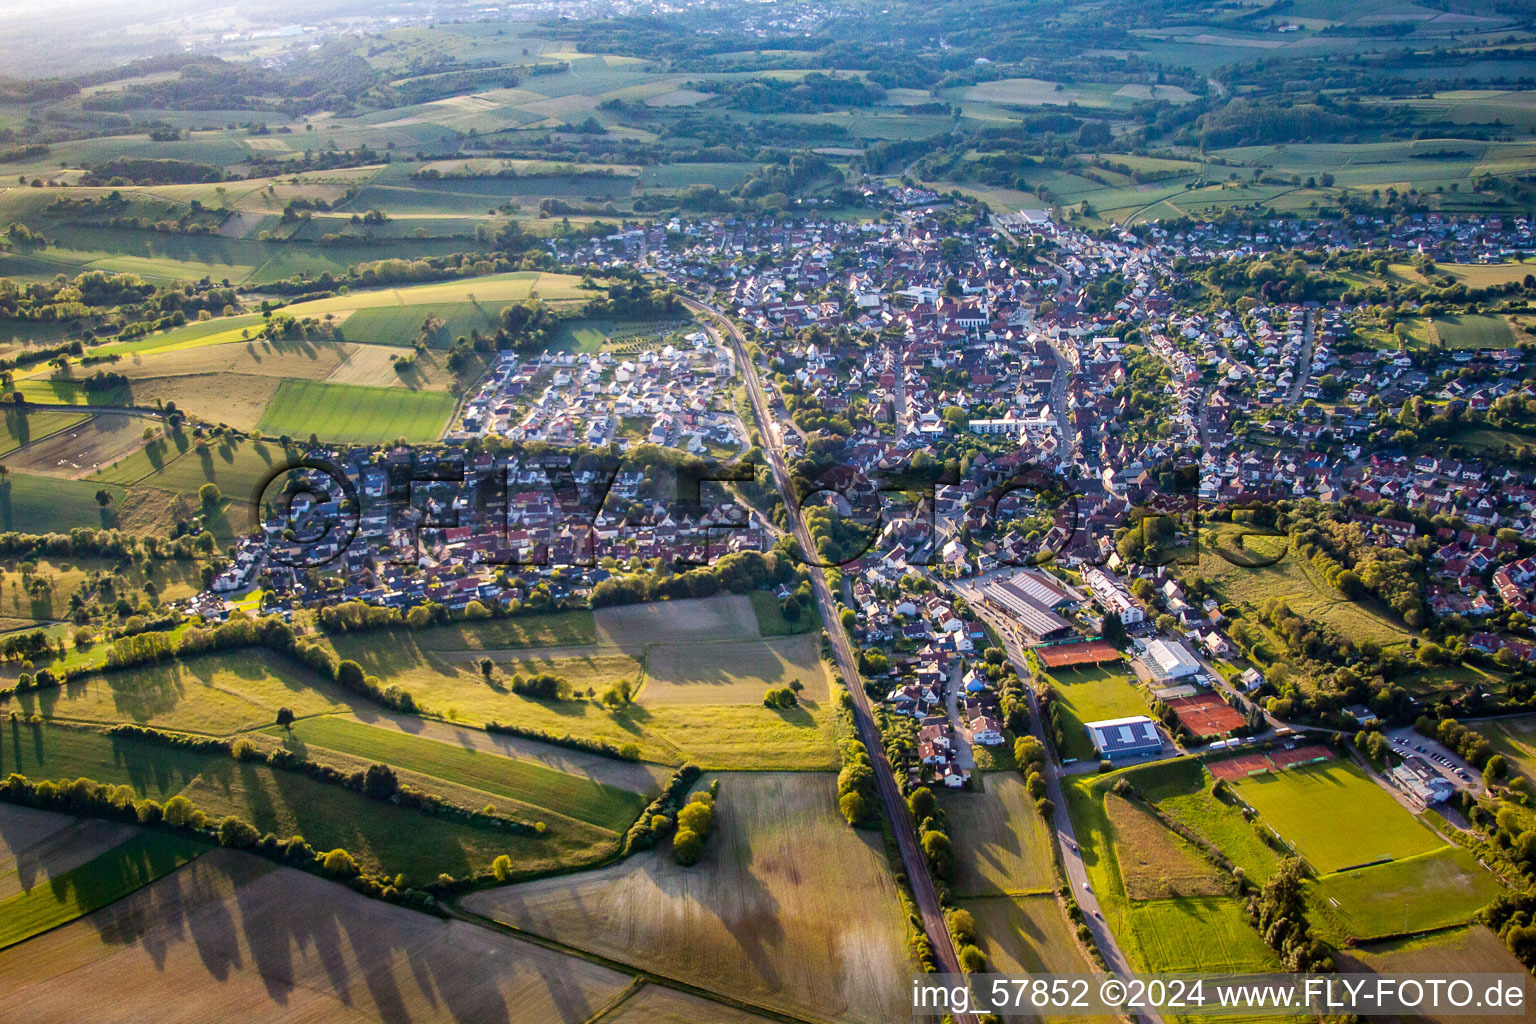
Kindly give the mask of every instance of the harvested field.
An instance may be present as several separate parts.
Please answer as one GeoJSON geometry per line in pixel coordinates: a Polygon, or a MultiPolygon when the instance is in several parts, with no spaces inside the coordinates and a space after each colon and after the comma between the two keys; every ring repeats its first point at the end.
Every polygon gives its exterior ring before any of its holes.
{"type": "Polygon", "coordinates": [[[679,643],[695,640],[750,639],[760,635],[751,599],[742,595],[719,595],[715,597],[635,604],[600,609],[595,614],[597,641],[625,647],[640,646],[660,641],[679,643]]]}
{"type": "MultiPolygon", "coordinates": [[[[1017,897],[1002,896],[961,900],[959,905],[973,914],[981,940],[981,947],[988,960],[987,970],[998,973],[1055,975],[1091,973],[1094,969],[1082,953],[1054,893],[1017,897]]],[[[1069,1020],[1083,1024],[1108,1024],[1116,1018],[1075,1016],[1058,1018],[1047,1015],[1039,1020],[1069,1020]]]]}
{"type": "Polygon", "coordinates": [[[602,1019],[602,1024],[699,1024],[706,1021],[710,1024],[766,1024],[770,1019],[720,1004],[680,991],[648,983],[602,1019]]]}
{"type": "Polygon", "coordinates": [[[0,808],[0,903],[71,870],[130,838],[137,830],[131,825],[95,820],[82,820],[65,815],[4,803],[0,808]]]}
{"type": "Polygon", "coordinates": [[[1051,831],[1037,813],[1021,776],[1016,772],[996,772],[985,775],[983,791],[941,793],[941,802],[950,820],[956,855],[956,870],[952,889],[959,896],[1023,895],[1050,891],[1056,884],[1054,841],[1051,831]]]}
{"type": "Polygon", "coordinates": [[[129,414],[99,413],[84,421],[70,425],[7,456],[8,469],[70,479],[87,476],[99,468],[108,466],[141,447],[144,428],[159,426],[154,419],[129,414]]]}
{"type": "Polygon", "coordinates": [[[113,368],[133,380],[189,374],[235,374],[284,378],[324,379],[347,361],[357,346],[328,342],[299,341],[277,342],[255,340],[166,351],[153,351],[135,355],[113,368]]]}
{"type": "Polygon", "coordinates": [[[1127,895],[1132,901],[1191,896],[1219,896],[1225,893],[1215,870],[1195,849],[1165,826],[1151,812],[1133,802],[1110,792],[1105,797],[1105,810],[1109,820],[1121,876],[1127,895]]]}
{"type": "Polygon", "coordinates": [[[850,830],[836,813],[836,779],[832,774],[757,773],[722,776],[715,825],[699,865],[682,869],[665,847],[593,872],[546,879],[473,894],[464,901],[467,908],[540,935],[557,936],[562,942],[786,1011],[850,1021],[886,1022],[907,1016],[904,999],[909,971],[903,917],[892,876],[878,835],[850,830]]]}
{"type": "MultiPolygon", "coordinates": [[[[1364,945],[1356,949],[1337,949],[1333,955],[1339,971],[1345,974],[1397,974],[1413,976],[1467,972],[1499,972],[1522,973],[1527,972],[1495,932],[1482,924],[1428,935],[1364,945]]],[[[1438,1016],[1427,1014],[1414,1018],[1421,1021],[1454,1024],[1507,1024],[1512,1018],[1507,1015],[1468,1015],[1438,1016]]]]}
{"type": "Polygon", "coordinates": [[[153,405],[157,402],[172,403],[192,416],[211,423],[229,425],[245,431],[255,429],[282,381],[278,377],[247,374],[205,373],[155,377],[135,380],[130,384],[134,404],[153,405]]]}
{"type": "Polygon", "coordinates": [[[0,455],[7,455],[24,445],[40,440],[55,432],[83,422],[87,419],[87,414],[67,411],[38,410],[30,407],[9,406],[0,420],[0,455]]]}
{"type": "Polygon", "coordinates": [[[0,954],[0,1018],[135,1023],[164,1016],[172,1003],[181,1020],[259,1020],[271,1024],[386,1021],[558,1024],[587,1020],[631,983],[627,975],[464,923],[444,921],[357,895],[342,886],[231,851],[219,850],[92,916],[0,954]]]}
{"type": "Polygon", "coordinates": [[[646,653],[646,681],[639,697],[641,704],[708,704],[759,703],[766,689],[786,686],[797,679],[805,688],[800,698],[818,702],[826,699],[829,692],[828,672],[820,656],[820,637],[812,635],[766,639],[701,643],[658,643],[649,646],[646,653]]]}

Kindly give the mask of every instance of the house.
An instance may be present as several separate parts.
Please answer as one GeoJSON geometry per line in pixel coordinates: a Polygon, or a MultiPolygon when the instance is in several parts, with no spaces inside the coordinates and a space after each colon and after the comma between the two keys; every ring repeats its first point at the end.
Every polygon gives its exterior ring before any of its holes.
{"type": "Polygon", "coordinates": [[[1095,748],[1103,758],[1114,760],[1151,755],[1160,752],[1163,740],[1152,719],[1146,716],[1133,716],[1086,723],[1086,728],[1095,748]]]}
{"type": "Polygon", "coordinates": [[[989,715],[979,715],[970,722],[973,741],[984,746],[992,746],[1002,744],[1004,740],[1001,723],[995,718],[989,715]]]}

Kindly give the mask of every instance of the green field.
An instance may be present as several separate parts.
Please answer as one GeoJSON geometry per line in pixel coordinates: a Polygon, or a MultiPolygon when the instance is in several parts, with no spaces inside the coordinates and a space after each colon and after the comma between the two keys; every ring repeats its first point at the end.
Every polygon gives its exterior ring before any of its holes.
{"type": "Polygon", "coordinates": [[[791,622],[784,616],[780,602],[774,594],[764,591],[755,591],[750,594],[760,633],[765,637],[790,635],[812,631],[817,628],[819,616],[813,611],[803,611],[797,621],[791,622]]]}
{"type": "Polygon", "coordinates": [[[1345,938],[1365,939],[1437,929],[1465,923],[1502,890],[1496,879],[1479,865],[1475,855],[1459,847],[1444,847],[1428,853],[1386,864],[1325,876],[1314,882],[1314,904],[1323,920],[1333,920],[1345,938]]]}
{"type": "Polygon", "coordinates": [[[1433,322],[1433,329],[1442,345],[1452,349],[1504,349],[1514,344],[1514,336],[1507,321],[1499,316],[1483,314],[1465,314],[1445,313],[1436,316],[1433,322]]]}
{"type": "Polygon", "coordinates": [[[561,821],[539,836],[522,836],[455,823],[368,798],[349,789],[316,781],[304,775],[272,769],[263,763],[242,763],[224,755],[198,753],[61,726],[4,722],[0,758],[0,774],[18,773],[33,779],[91,778],[102,783],[130,785],[137,794],[162,801],[179,792],[214,819],[233,813],[254,825],[259,832],[282,836],[301,835],[318,849],[347,848],[371,871],[404,872],[423,881],[445,871],[457,875],[487,870],[492,860],[502,852],[511,856],[519,872],[538,873],[606,857],[618,841],[614,833],[575,822],[561,821]]]}
{"type": "Polygon", "coordinates": [[[203,843],[174,836],[140,831],[124,842],[73,869],[48,879],[0,902],[0,949],[95,911],[173,871],[207,849],[203,843]]]}
{"type": "Polygon", "coordinates": [[[1130,937],[1137,950],[1140,969],[1150,972],[1236,973],[1278,970],[1278,960],[1249,923],[1243,901],[1228,897],[1187,897],[1134,902],[1129,913],[1130,937]]]}
{"type": "Polygon", "coordinates": [[[1216,545],[1230,543],[1229,538],[1242,530],[1229,524],[1209,523],[1202,529],[1199,574],[1211,583],[1222,601],[1257,606],[1267,598],[1281,596],[1297,615],[1327,623],[1358,642],[1369,638],[1385,646],[1404,643],[1410,634],[1369,603],[1349,601],[1317,574],[1317,569],[1293,550],[1287,549],[1280,560],[1271,565],[1255,566],[1236,564],[1216,553],[1216,545]]]}
{"type": "Polygon", "coordinates": [[[288,707],[299,715],[376,710],[371,703],[332,684],[295,663],[265,650],[251,650],[232,653],[212,653],[174,662],[91,676],[72,683],[67,687],[28,692],[14,697],[14,705],[29,715],[102,724],[128,722],[179,731],[227,735],[272,724],[279,708],[288,707]]]}
{"type": "Polygon", "coordinates": [[[1445,844],[1353,764],[1337,761],[1237,780],[1232,787],[1239,797],[1256,810],[1264,822],[1295,847],[1315,870],[1325,874],[1386,859],[1396,860],[1440,849],[1445,844]],[[1328,808],[1349,808],[1349,815],[1327,813],[1328,808]]]}
{"type": "Polygon", "coordinates": [[[200,773],[230,760],[116,739],[92,731],[12,721],[0,722],[0,774],[18,773],[31,779],[72,780],[83,776],[102,783],[131,786],[137,795],[163,801],[181,790],[200,773]]]}
{"type": "MultiPolygon", "coordinates": [[[[0,484],[0,530],[37,534],[64,532],[76,527],[100,528],[113,525],[111,509],[104,512],[94,497],[103,485],[87,480],[69,480],[53,477],[12,472],[0,484]]],[[[123,497],[122,489],[110,485],[105,488],[113,497],[115,503],[123,497]]]]}
{"type": "Polygon", "coordinates": [[[284,380],[260,421],[259,428],[266,434],[306,437],[314,433],[326,441],[381,444],[401,438],[411,443],[438,440],[456,403],[452,396],[442,392],[418,391],[335,384],[301,380],[284,380]]]}
{"type": "Polygon", "coordinates": [[[1061,670],[1047,677],[1057,694],[1062,711],[1063,741],[1061,755],[1064,759],[1086,760],[1098,756],[1084,725],[1088,722],[1149,714],[1148,705],[1127,674],[1103,666],[1061,670]]]}
{"type": "Polygon", "coordinates": [[[499,326],[500,306],[463,301],[442,303],[437,305],[377,306],[359,309],[346,318],[340,329],[341,336],[349,342],[398,346],[410,346],[425,334],[431,347],[448,348],[460,337],[468,337],[473,330],[485,335],[493,335],[499,326]],[[429,316],[440,322],[429,333],[423,330],[429,316]]]}
{"type": "MultiPolygon", "coordinates": [[[[532,808],[544,808],[615,832],[626,830],[647,803],[641,794],[546,768],[531,760],[506,757],[377,728],[344,718],[325,716],[299,720],[289,734],[300,747],[311,744],[426,775],[513,800],[532,808]]],[[[267,731],[284,736],[284,731],[275,726],[267,731]]]]}

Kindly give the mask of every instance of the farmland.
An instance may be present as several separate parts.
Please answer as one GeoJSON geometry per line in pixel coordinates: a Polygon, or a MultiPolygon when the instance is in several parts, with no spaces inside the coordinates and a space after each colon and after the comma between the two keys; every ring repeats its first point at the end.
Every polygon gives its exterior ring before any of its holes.
{"type": "Polygon", "coordinates": [[[383,443],[400,437],[408,441],[430,441],[439,438],[455,403],[451,396],[437,392],[413,391],[284,379],[257,426],[265,433],[304,436],[316,434],[333,441],[357,443],[383,443]]]}
{"type": "Polygon", "coordinates": [[[941,801],[951,823],[956,849],[956,873],[952,886],[959,897],[1022,896],[1050,891],[1056,884],[1054,840],[1045,822],[1039,816],[1020,776],[1013,771],[986,774],[983,792],[944,793],[941,801]]]}
{"type": "Polygon", "coordinates": [[[535,934],[554,936],[575,947],[626,959],[671,978],[708,983],[715,990],[793,1012],[813,1012],[851,1021],[885,1021],[898,1013],[908,967],[894,883],[877,835],[850,830],[837,816],[832,775],[754,773],[722,776],[715,827],[702,861],[693,868],[679,868],[665,849],[639,854],[624,862],[580,875],[537,881],[475,894],[463,901],[467,908],[535,934]]]}
{"type": "Polygon", "coordinates": [[[1483,314],[1452,314],[1440,314],[1433,320],[1433,331],[1442,345],[1454,349],[1502,349],[1512,344],[1514,340],[1508,322],[1501,317],[1483,314]]]}
{"type": "Polygon", "coordinates": [[[1271,971],[1277,968],[1276,958],[1249,923],[1242,901],[1231,897],[1188,897],[1134,902],[1128,916],[1130,938],[1138,950],[1141,968],[1152,972],[1193,972],[1234,973],[1271,971]]]}
{"type": "Polygon", "coordinates": [[[1444,843],[1352,764],[1341,760],[1238,780],[1233,787],[1240,798],[1255,809],[1265,822],[1289,843],[1321,874],[1387,859],[1395,860],[1433,851],[1444,843]],[[1323,807],[1350,807],[1350,815],[1340,820],[1317,813],[1323,807]]]}
{"type": "Polygon", "coordinates": [[[514,759],[391,730],[380,729],[345,718],[324,716],[304,719],[282,734],[290,746],[300,749],[313,745],[383,763],[514,800],[520,805],[534,809],[545,808],[612,831],[627,829],[645,805],[644,795],[553,770],[526,759],[514,759]]]}
{"type": "Polygon", "coordinates": [[[767,688],[786,686],[797,680],[806,687],[801,699],[820,702],[828,699],[828,675],[820,656],[818,636],[792,637],[699,643],[657,643],[646,647],[647,679],[640,695],[641,704],[725,704],[758,702],[767,688]]]}
{"type": "MultiPolygon", "coordinates": [[[[1414,937],[1361,945],[1357,948],[1339,951],[1335,956],[1339,971],[1345,974],[1424,974],[1432,972],[1523,972],[1522,966],[1512,955],[1497,934],[1485,926],[1474,925],[1414,937]]],[[[1508,1018],[1491,1015],[1440,1015],[1426,1014],[1421,1019],[1434,1022],[1460,1021],[1469,1024],[1494,1024],[1508,1018]]]]}
{"type": "Polygon", "coordinates": [[[40,879],[20,893],[0,901],[0,949],[66,923],[105,906],[175,870],[205,850],[204,844],[176,837],[139,832],[75,868],[51,875],[46,882],[40,879]]]}
{"type": "Polygon", "coordinates": [[[507,1020],[549,1024],[587,1018],[630,984],[628,975],[460,922],[444,921],[369,899],[317,878],[230,851],[215,851],[131,896],[80,921],[0,953],[0,1016],[90,1016],[103,1020],[131,1021],[135,1008],[163,1004],[167,978],[179,981],[178,1007],[192,1016],[212,1017],[229,1014],[233,1006],[262,1019],[507,1020]],[[298,952],[317,947],[318,956],[298,952]]]}

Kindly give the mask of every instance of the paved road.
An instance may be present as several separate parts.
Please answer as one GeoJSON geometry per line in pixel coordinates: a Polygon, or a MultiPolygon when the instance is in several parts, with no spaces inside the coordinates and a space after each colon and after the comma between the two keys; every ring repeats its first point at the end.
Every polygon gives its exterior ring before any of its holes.
{"type": "Polygon", "coordinates": [[[1300,400],[1303,390],[1310,379],[1311,365],[1315,336],[1315,312],[1307,309],[1305,316],[1302,345],[1295,378],[1284,403],[1291,406],[1300,400]]]}
{"type": "MultiPolygon", "coordinates": [[[[846,633],[839,624],[838,611],[823,571],[813,570],[811,574],[814,594],[833,647],[834,656],[852,701],[854,722],[874,764],[877,787],[897,841],[903,865],[940,973],[961,974],[957,952],[944,920],[943,911],[925,861],[917,843],[914,824],[885,753],[846,633]]],[[[735,325],[712,308],[686,297],[683,304],[706,318],[706,329],[718,339],[719,328],[728,333],[741,363],[756,419],[764,439],[764,449],[794,533],[803,551],[810,556],[816,549],[795,497],[777,431],[753,362],[748,358],[744,339],[735,325]]],[[[975,1014],[956,1015],[962,1024],[978,1024],[975,1014]]]]}
{"type": "MultiPolygon", "coordinates": [[[[1073,896],[1084,912],[1086,923],[1109,972],[1131,973],[1130,966],[1102,915],[1102,909],[1091,887],[1062,788],[1061,779],[1065,772],[1049,761],[1044,774],[1047,785],[1047,795],[1054,805],[1052,825],[1056,832],[1063,865],[1073,896]]],[[[998,616],[982,603],[961,591],[971,610],[987,622],[1003,640],[1005,651],[1021,679],[1030,680],[1030,672],[1022,650],[998,616]]],[[[1044,731],[1044,718],[1033,687],[1027,683],[1024,687],[1030,707],[1032,735],[1050,750],[1044,731]]],[[[1145,1024],[1163,1024],[1160,1015],[1146,1013],[1136,1017],[1145,1024]]],[[[1089,766],[1096,772],[1097,764],[1089,766]]]]}

